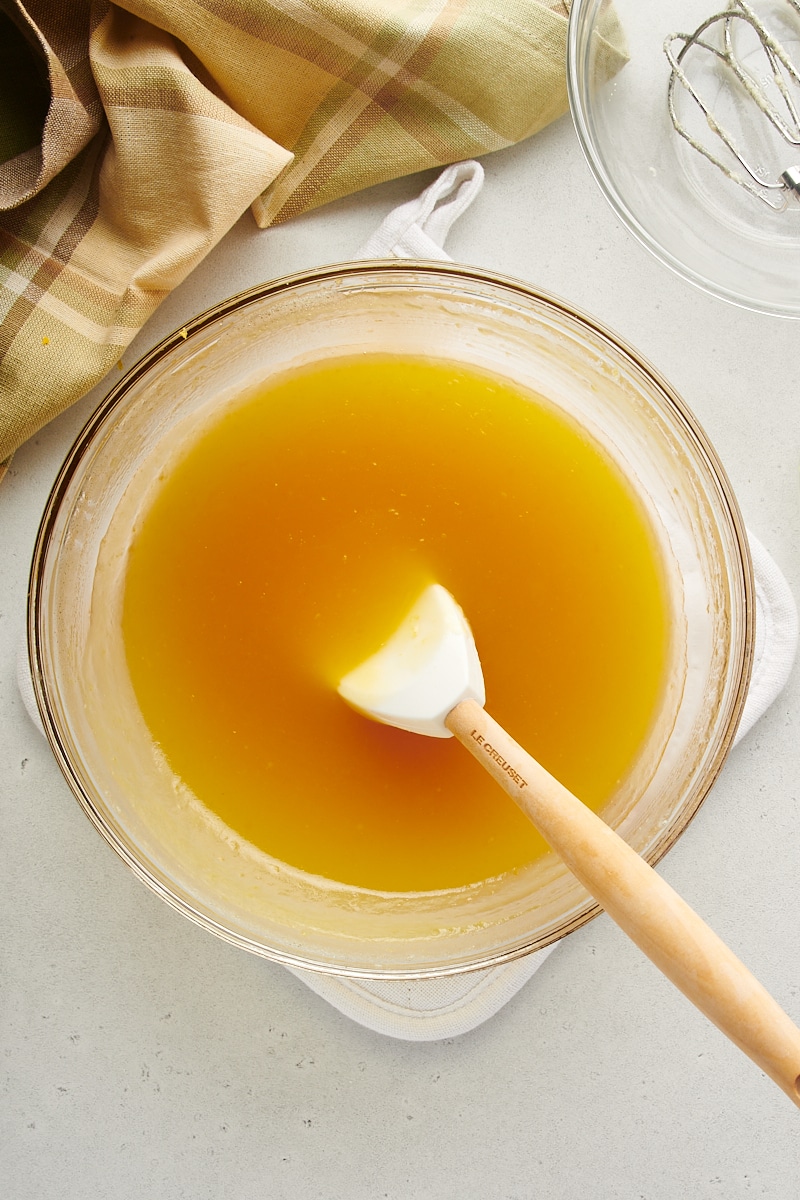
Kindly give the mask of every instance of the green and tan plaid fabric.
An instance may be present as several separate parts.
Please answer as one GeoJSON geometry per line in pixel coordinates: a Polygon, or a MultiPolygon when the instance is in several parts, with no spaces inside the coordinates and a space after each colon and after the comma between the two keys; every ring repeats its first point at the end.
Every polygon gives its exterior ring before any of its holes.
{"type": "Polygon", "coordinates": [[[492,151],[524,138],[565,111],[566,2],[526,0],[123,0],[123,4],[68,0],[0,0],[0,460],[103,377],[159,302],[188,274],[249,205],[262,228],[379,181],[492,151]]]}

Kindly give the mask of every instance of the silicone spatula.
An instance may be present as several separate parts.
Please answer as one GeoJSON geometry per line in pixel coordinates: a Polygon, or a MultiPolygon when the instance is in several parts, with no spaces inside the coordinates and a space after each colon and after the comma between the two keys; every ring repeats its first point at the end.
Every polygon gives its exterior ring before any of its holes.
{"type": "Polygon", "coordinates": [[[411,732],[434,737],[456,737],[516,802],[553,849],[608,914],[672,982],[800,1107],[800,1030],[766,990],[709,927],[629,845],[517,743],[486,711],[483,675],[472,632],[459,605],[446,589],[435,583],[424,590],[401,625],[374,655],[350,672],[338,685],[339,695],[364,716],[411,732]]]}

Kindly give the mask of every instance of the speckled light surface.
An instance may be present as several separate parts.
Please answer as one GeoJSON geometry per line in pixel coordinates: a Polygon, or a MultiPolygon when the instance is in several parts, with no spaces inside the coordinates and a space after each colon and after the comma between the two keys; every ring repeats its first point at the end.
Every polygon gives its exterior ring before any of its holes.
{"type": "MultiPolygon", "coordinates": [[[[3,1055],[0,1150],[3,1193],[13,1200],[134,1200],[340,1200],[727,1200],[794,1197],[800,1170],[800,1115],[772,1083],[697,1014],[604,917],[576,932],[495,1018],[463,1037],[434,1044],[388,1040],[347,1020],[283,969],[247,955],[195,928],[145,889],[97,836],[69,792],[49,751],[26,717],[15,683],[15,651],[24,626],[27,570],[41,510],[63,455],[107,383],[21,449],[0,489],[0,838],[3,936],[0,942],[0,1039],[3,1055]]],[[[568,299],[620,333],[666,375],[693,408],[725,462],[746,520],[800,596],[800,431],[795,381],[800,325],[735,309],[674,278],[624,232],[596,190],[566,118],[527,143],[487,158],[484,191],[451,232],[446,248],[454,258],[518,277],[568,299]]],[[[797,668],[780,698],[733,753],[704,807],[660,868],[800,1022],[800,686],[797,668]]],[[[418,194],[431,175],[394,182],[262,233],[247,215],[180,290],[171,296],[124,357],[125,364],[206,305],[263,279],[352,255],[392,207],[418,194]]]]}

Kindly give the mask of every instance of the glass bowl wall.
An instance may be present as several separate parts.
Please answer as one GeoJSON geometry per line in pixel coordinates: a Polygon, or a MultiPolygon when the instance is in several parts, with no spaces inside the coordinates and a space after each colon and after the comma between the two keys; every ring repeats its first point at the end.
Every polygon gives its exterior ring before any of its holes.
{"type": "Polygon", "coordinates": [[[597,907],[553,855],[523,871],[449,892],[394,894],[360,891],[302,873],[248,847],[186,799],[153,747],[127,679],[119,618],[126,545],[165,464],[210,418],[261,378],[316,359],[374,351],[452,359],[497,373],[541,395],[582,425],[627,476],[650,517],[668,577],[673,633],[669,680],[650,738],[602,815],[652,864],[662,856],[691,819],[725,760],[746,695],[753,641],[751,568],[743,526],[724,472],[699,426],[667,383],[618,338],[564,304],[513,281],[458,267],[385,261],[328,268],[258,287],[200,316],[149,354],[118,384],[81,434],[61,471],[43,518],[32,567],[28,633],[34,684],[48,737],[73,793],[101,833],[143,881],[186,916],[241,947],[296,967],[357,976],[415,978],[480,968],[542,948],[594,916],[597,907]]]}

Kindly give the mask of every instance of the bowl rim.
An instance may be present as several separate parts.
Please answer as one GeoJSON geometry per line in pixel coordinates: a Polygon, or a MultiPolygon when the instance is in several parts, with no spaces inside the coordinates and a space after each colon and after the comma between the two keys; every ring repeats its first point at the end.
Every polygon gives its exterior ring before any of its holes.
{"type": "Polygon", "coordinates": [[[60,733],[51,699],[42,650],[44,569],[61,505],[77,468],[131,387],[174,350],[219,320],[264,299],[313,282],[363,275],[437,277],[484,284],[528,298],[586,327],[654,381],[679,422],[687,429],[717,486],[738,553],[743,593],[744,630],[735,674],[736,682],[727,722],[692,803],[685,806],[643,857],[653,867],[665,856],[695,816],[717,778],[731,748],[747,696],[755,652],[755,590],[752,561],[744,522],[731,483],[716,451],[691,410],[660,372],[640,353],[602,323],[565,300],[509,276],[467,266],[420,259],[376,259],[338,263],[296,272],[239,292],[201,312],[161,340],[128,369],[91,414],[70,447],[53,484],[42,515],[32,555],[27,596],[27,646],[33,690],[46,737],[69,788],[98,832],[143,883],[184,916],[230,943],[288,967],[337,977],[410,980],[448,976],[492,968],[528,955],[564,937],[600,914],[602,908],[592,899],[550,935],[485,955],[480,961],[388,970],[324,963],[273,948],[232,929],[195,907],[189,899],[154,876],[107,820],[83,786],[60,733]]]}

